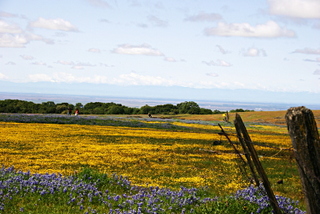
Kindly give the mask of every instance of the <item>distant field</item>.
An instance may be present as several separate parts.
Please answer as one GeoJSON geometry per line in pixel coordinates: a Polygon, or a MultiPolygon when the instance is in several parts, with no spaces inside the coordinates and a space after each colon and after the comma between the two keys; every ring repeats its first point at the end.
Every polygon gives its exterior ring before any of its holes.
{"type": "MultiPolygon", "coordinates": [[[[254,112],[241,112],[239,113],[245,123],[248,122],[269,124],[282,125],[286,126],[285,116],[286,112],[287,111],[256,111],[254,112]]],[[[215,121],[222,121],[224,117],[220,114],[214,114],[212,115],[181,115],[173,116],[153,115],[156,117],[171,118],[175,118],[191,120],[215,121]]],[[[313,110],[312,113],[313,111],[318,128],[320,128],[320,110],[313,110]]],[[[230,122],[234,122],[233,121],[235,117],[235,113],[229,113],[230,118],[230,122]]]]}

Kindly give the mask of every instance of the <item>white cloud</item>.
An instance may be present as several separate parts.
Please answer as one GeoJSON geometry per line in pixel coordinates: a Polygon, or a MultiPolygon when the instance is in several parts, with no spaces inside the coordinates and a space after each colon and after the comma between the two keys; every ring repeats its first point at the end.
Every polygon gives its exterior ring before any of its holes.
{"type": "Polygon", "coordinates": [[[96,66],[96,65],[89,63],[80,62],[74,63],[76,62],[70,61],[59,60],[56,62],[55,63],[63,65],[72,66],[73,69],[83,69],[84,66],[92,67],[96,66]]]}
{"type": "Polygon", "coordinates": [[[170,57],[165,57],[164,60],[168,62],[177,62],[174,58],[170,57]]]}
{"type": "Polygon", "coordinates": [[[116,81],[115,83],[121,84],[138,85],[155,85],[170,86],[174,85],[174,82],[172,80],[160,77],[152,76],[140,75],[133,72],[129,73],[131,74],[126,74],[120,75],[120,76],[116,81]]]}
{"type": "Polygon", "coordinates": [[[73,61],[69,61],[59,60],[55,63],[63,65],[74,65],[74,62],[73,61]]]}
{"type": "Polygon", "coordinates": [[[78,29],[69,22],[64,20],[60,18],[56,19],[45,19],[41,17],[39,19],[34,22],[30,23],[30,26],[33,27],[38,28],[42,28],[54,30],[69,31],[78,31],[78,29]]]}
{"type": "MultiPolygon", "coordinates": [[[[239,89],[248,87],[249,86],[245,84],[240,82],[234,81],[228,82],[218,81],[220,82],[215,81],[213,82],[209,80],[210,81],[206,80],[208,81],[204,81],[200,82],[200,84],[190,86],[193,88],[213,88],[230,89],[239,89]]],[[[253,88],[253,86],[251,84],[249,87],[253,88]]]]}
{"type": "Polygon", "coordinates": [[[32,60],[35,58],[33,56],[27,55],[20,55],[20,57],[26,60],[32,60]]]}
{"type": "Polygon", "coordinates": [[[215,63],[215,61],[211,61],[207,62],[206,61],[202,61],[203,63],[209,66],[216,66],[229,67],[233,65],[223,60],[218,59],[218,61],[217,59],[215,63]]]}
{"type": "Polygon", "coordinates": [[[38,35],[29,33],[26,33],[22,34],[0,34],[0,47],[20,48],[22,48],[31,41],[42,41],[48,44],[52,44],[53,42],[52,40],[44,38],[38,35]]]}
{"type": "Polygon", "coordinates": [[[48,44],[52,44],[54,43],[53,40],[42,37],[42,36],[30,33],[26,33],[24,34],[29,41],[42,41],[48,44]]]}
{"type": "Polygon", "coordinates": [[[75,64],[70,68],[80,70],[84,69],[84,67],[92,67],[97,66],[89,63],[77,63],[75,64]]]}
{"type": "Polygon", "coordinates": [[[88,52],[96,53],[100,53],[101,52],[100,49],[95,48],[92,48],[88,49],[88,52]]]}
{"type": "Polygon", "coordinates": [[[186,19],[185,17],[185,21],[202,22],[205,21],[211,22],[214,22],[222,19],[222,16],[218,14],[214,13],[210,13],[200,12],[199,14],[192,16],[188,16],[186,19]]]}
{"type": "Polygon", "coordinates": [[[29,41],[25,36],[21,35],[4,34],[0,34],[0,47],[15,47],[20,48],[25,46],[25,44],[29,43],[29,41]]]}
{"type": "Polygon", "coordinates": [[[248,49],[242,53],[244,57],[245,56],[253,57],[262,56],[267,56],[266,52],[264,51],[266,50],[254,48],[250,48],[248,49]]]}
{"type": "Polygon", "coordinates": [[[157,56],[163,56],[164,54],[157,50],[153,48],[149,45],[148,44],[144,44],[136,46],[127,44],[122,44],[124,45],[119,45],[118,48],[116,48],[111,52],[119,54],[137,55],[157,56]]]}
{"type": "Polygon", "coordinates": [[[219,75],[215,73],[206,73],[207,76],[216,77],[220,76],[219,75]]]}
{"type": "Polygon", "coordinates": [[[2,20],[0,20],[0,33],[12,33],[10,34],[22,33],[22,29],[18,26],[14,24],[10,24],[2,20]]]}
{"type": "Polygon", "coordinates": [[[30,74],[28,77],[31,82],[55,82],[49,75],[45,74],[30,74]]]}
{"type": "Polygon", "coordinates": [[[294,18],[320,18],[320,1],[318,0],[268,0],[270,14],[286,16],[294,18]]]}
{"type": "Polygon", "coordinates": [[[84,69],[83,66],[75,65],[71,67],[73,68],[71,69],[82,70],[84,69]]]}
{"type": "Polygon", "coordinates": [[[265,38],[288,37],[295,37],[295,32],[291,30],[289,30],[285,28],[281,28],[276,22],[272,21],[268,21],[267,23],[254,26],[252,26],[248,23],[234,23],[230,24],[224,23],[222,22],[218,23],[217,27],[209,28],[205,29],[205,34],[209,36],[229,36],[250,37],[265,38]]]}
{"type": "Polygon", "coordinates": [[[0,74],[0,80],[4,80],[9,78],[5,75],[1,73],[0,74]]]}
{"type": "Polygon", "coordinates": [[[318,69],[314,71],[313,74],[316,75],[320,75],[320,69],[318,69]]]}
{"type": "Polygon", "coordinates": [[[320,55],[320,49],[305,48],[303,49],[297,49],[294,51],[293,52],[293,53],[297,53],[310,54],[320,55]]]}
{"type": "Polygon", "coordinates": [[[160,27],[164,27],[168,26],[168,22],[160,19],[158,17],[151,15],[147,17],[149,22],[150,22],[155,26],[160,27]]]}
{"type": "Polygon", "coordinates": [[[56,72],[49,75],[40,73],[36,74],[32,74],[28,76],[28,81],[35,82],[47,82],[66,83],[96,83],[94,84],[103,83],[112,83],[109,79],[108,77],[104,76],[95,75],[90,77],[86,77],[82,76],[74,75],[70,73],[62,72],[56,72]]]}
{"type": "Polygon", "coordinates": [[[31,64],[36,65],[46,66],[46,63],[40,62],[34,62],[31,64]]]}
{"type": "Polygon", "coordinates": [[[63,72],[55,72],[57,73],[53,73],[53,77],[51,78],[55,81],[53,82],[65,82],[69,83],[76,82],[82,82],[81,79],[82,78],[77,77],[72,74],[63,72]]]}

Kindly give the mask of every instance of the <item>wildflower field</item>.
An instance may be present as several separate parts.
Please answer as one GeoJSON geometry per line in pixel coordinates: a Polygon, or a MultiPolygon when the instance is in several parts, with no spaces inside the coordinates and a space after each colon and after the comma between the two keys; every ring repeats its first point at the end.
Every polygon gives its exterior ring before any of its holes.
{"type": "MultiPolygon", "coordinates": [[[[257,203],[251,206],[247,204],[254,201],[253,196],[249,198],[244,195],[255,194],[256,190],[250,186],[250,174],[240,171],[241,162],[228,141],[218,134],[221,130],[218,125],[219,122],[234,143],[238,142],[233,124],[217,121],[147,118],[140,116],[134,117],[90,116],[40,115],[12,114],[0,114],[0,162],[3,166],[1,171],[0,194],[2,201],[0,205],[0,213],[20,212],[35,213],[47,212],[52,213],[204,213],[222,213],[228,209],[238,210],[237,213],[258,212],[270,212],[270,206],[257,203]],[[10,190],[4,188],[9,182],[5,179],[14,177],[24,180],[24,184],[30,184],[29,179],[37,180],[32,184],[53,183],[58,186],[40,187],[33,191],[31,186],[24,188],[22,184],[12,184],[18,193],[10,195],[10,190]],[[37,202],[27,202],[22,196],[30,197],[37,202]],[[239,201],[232,205],[227,205],[233,200],[239,201]],[[90,184],[90,190],[81,190],[90,184]],[[61,202],[55,202],[56,196],[61,202]],[[220,145],[214,145],[215,140],[220,145]],[[57,184],[63,180],[64,184],[57,184]],[[135,201],[138,194],[140,198],[135,201]],[[249,201],[244,203],[246,197],[249,201]]],[[[291,142],[285,126],[250,122],[246,125],[275,193],[283,203],[289,213],[304,213],[288,202],[289,198],[303,202],[303,193],[295,161],[290,150],[291,142]],[[279,179],[284,183],[278,184],[279,179]]]]}

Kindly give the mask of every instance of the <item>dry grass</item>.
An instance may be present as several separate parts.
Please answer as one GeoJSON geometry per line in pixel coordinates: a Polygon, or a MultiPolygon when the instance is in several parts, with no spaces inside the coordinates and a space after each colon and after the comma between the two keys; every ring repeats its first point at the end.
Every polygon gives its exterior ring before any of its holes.
{"type": "MultiPolygon", "coordinates": [[[[244,122],[250,122],[266,124],[286,125],[285,117],[286,111],[263,111],[259,112],[242,112],[238,113],[241,117],[244,122]]],[[[191,120],[215,121],[223,121],[223,117],[222,114],[214,114],[210,115],[180,115],[172,116],[154,115],[155,117],[170,118],[184,119],[191,120]]],[[[320,110],[314,110],[311,112],[313,112],[318,128],[320,128],[320,110]]],[[[233,121],[235,117],[235,113],[229,113],[230,118],[230,122],[234,122],[233,121]]]]}

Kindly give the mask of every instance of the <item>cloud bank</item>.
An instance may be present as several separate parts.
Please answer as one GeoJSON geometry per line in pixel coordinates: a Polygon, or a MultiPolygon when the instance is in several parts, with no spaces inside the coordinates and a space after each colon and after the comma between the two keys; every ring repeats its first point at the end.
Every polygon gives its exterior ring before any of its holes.
{"type": "Polygon", "coordinates": [[[284,16],[295,18],[299,18],[316,19],[320,18],[320,1],[318,0],[268,0],[269,8],[269,10],[271,14],[284,16]]]}
{"type": "Polygon", "coordinates": [[[68,21],[64,20],[60,18],[56,19],[45,19],[41,17],[37,20],[35,21],[30,23],[30,26],[36,28],[41,28],[54,30],[69,31],[77,31],[79,30],[68,21]]]}
{"type": "Polygon", "coordinates": [[[268,21],[267,23],[254,26],[253,26],[248,23],[235,23],[227,24],[229,23],[220,22],[216,27],[210,28],[205,29],[204,33],[208,36],[224,36],[229,37],[233,36],[242,37],[249,37],[266,38],[289,37],[295,37],[295,33],[293,30],[289,30],[285,28],[280,27],[276,22],[272,21],[268,21]]]}
{"type": "Polygon", "coordinates": [[[136,45],[138,46],[127,44],[123,44],[112,50],[113,53],[121,54],[134,55],[138,55],[155,56],[163,56],[165,55],[161,52],[153,48],[149,45],[148,44],[136,45]]]}

